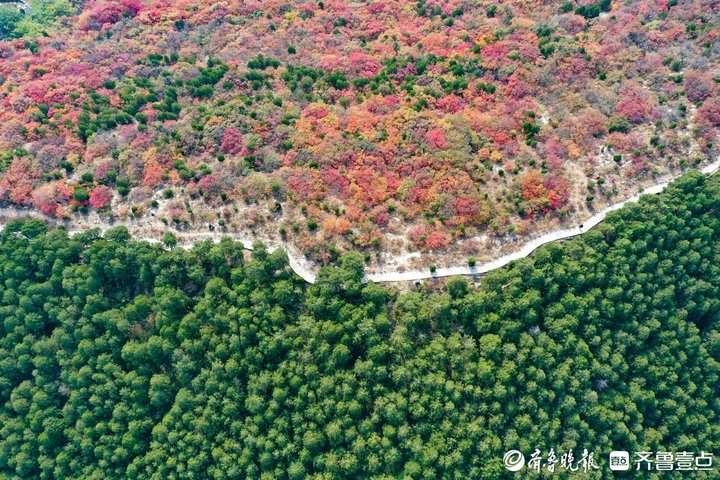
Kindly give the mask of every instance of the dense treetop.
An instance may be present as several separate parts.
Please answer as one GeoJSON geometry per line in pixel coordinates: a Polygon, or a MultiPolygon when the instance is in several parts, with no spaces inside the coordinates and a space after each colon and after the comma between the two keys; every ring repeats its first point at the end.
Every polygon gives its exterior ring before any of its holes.
{"type": "Polygon", "coordinates": [[[543,247],[531,257],[485,277],[478,288],[457,277],[439,291],[424,287],[406,294],[362,281],[362,259],[355,253],[322,270],[316,284],[308,287],[289,271],[283,253],[268,254],[260,245],[249,259],[236,242],[203,243],[188,251],[132,241],[122,227],[101,236],[91,231],[71,238],[36,221],[10,223],[0,234],[0,477],[10,479],[173,479],[507,478],[500,460],[505,449],[589,449],[606,454],[612,447],[630,450],[706,450],[720,444],[720,299],[720,219],[717,213],[720,185],[697,174],[683,177],[663,193],[611,214],[606,222],[580,238],[543,247]]]}
{"type": "Polygon", "coordinates": [[[696,163],[717,153],[720,104],[718,94],[718,5],[710,0],[492,2],[459,0],[377,1],[264,1],[134,0],[106,1],[30,0],[31,9],[23,16],[15,6],[0,6],[0,84],[0,199],[60,217],[91,209],[125,218],[150,214],[178,224],[232,222],[238,207],[253,206],[257,225],[270,223],[307,252],[326,259],[332,247],[362,248],[382,245],[390,232],[405,237],[413,248],[441,250],[457,237],[485,232],[495,235],[531,229],[538,218],[564,217],[589,203],[608,201],[637,179],[696,163]]]}

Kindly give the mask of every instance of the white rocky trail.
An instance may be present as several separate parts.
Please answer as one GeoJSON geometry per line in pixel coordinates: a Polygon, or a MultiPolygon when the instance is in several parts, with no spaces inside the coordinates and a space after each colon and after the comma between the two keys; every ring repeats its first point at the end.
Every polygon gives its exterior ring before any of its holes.
{"type": "MultiPolygon", "coordinates": [[[[429,269],[423,270],[410,270],[402,272],[392,271],[385,271],[367,274],[367,279],[376,282],[389,282],[422,280],[422,279],[460,275],[474,275],[483,274],[502,267],[513,261],[525,258],[542,245],[575,236],[587,232],[601,222],[609,212],[622,208],[626,203],[637,201],[642,195],[657,194],[664,190],[674,178],[647,188],[635,195],[618,203],[609,206],[598,212],[575,228],[561,229],[546,233],[525,243],[520,249],[487,262],[471,267],[467,264],[463,265],[437,268],[433,273],[429,269]]],[[[720,167],[720,159],[699,170],[706,175],[713,175],[720,167]]]]}
{"type": "MultiPolygon", "coordinates": [[[[525,258],[542,245],[575,236],[587,232],[601,222],[609,212],[622,208],[626,203],[637,201],[641,195],[655,194],[661,192],[675,178],[671,178],[643,190],[634,196],[605,208],[584,221],[576,228],[561,229],[545,233],[525,243],[520,249],[487,262],[471,267],[466,264],[436,268],[432,273],[430,269],[420,270],[384,270],[366,274],[366,280],[376,282],[392,282],[411,281],[459,275],[479,275],[503,267],[515,260],[525,258]]],[[[282,247],[287,253],[289,264],[293,271],[307,282],[314,283],[317,275],[317,268],[292,246],[285,243],[262,239],[253,239],[249,235],[217,231],[191,232],[184,232],[165,227],[161,231],[170,231],[177,237],[179,247],[189,248],[196,243],[206,240],[217,242],[226,237],[242,242],[245,249],[252,250],[254,240],[262,240],[270,252],[282,247]]],[[[33,211],[14,207],[2,207],[0,211],[0,218],[4,224],[8,220],[27,217],[46,219],[43,215],[33,211]]],[[[98,228],[104,230],[125,224],[104,222],[96,219],[91,223],[84,225],[73,225],[68,228],[69,233],[75,233],[90,228],[98,228]]],[[[720,167],[720,159],[700,169],[703,174],[711,175],[717,172],[720,167]]],[[[135,239],[156,243],[160,241],[159,236],[134,235],[135,239]]],[[[126,225],[132,233],[134,224],[130,223],[126,225]]]]}

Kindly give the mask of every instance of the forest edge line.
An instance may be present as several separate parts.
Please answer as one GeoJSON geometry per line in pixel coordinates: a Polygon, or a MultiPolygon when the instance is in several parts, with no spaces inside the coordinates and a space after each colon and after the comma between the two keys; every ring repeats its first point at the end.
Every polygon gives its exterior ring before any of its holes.
{"type": "MultiPolygon", "coordinates": [[[[638,201],[641,196],[660,193],[673,181],[688,171],[646,188],[631,197],[606,207],[574,228],[565,228],[548,232],[528,241],[519,249],[478,265],[470,266],[468,264],[421,270],[388,270],[366,274],[363,280],[379,283],[408,282],[454,276],[478,276],[503,267],[514,261],[528,256],[543,245],[573,237],[587,232],[603,221],[610,212],[620,209],[627,203],[638,201]]],[[[175,235],[181,248],[191,248],[196,243],[207,240],[217,242],[226,237],[242,243],[245,249],[253,251],[255,241],[262,241],[271,252],[281,247],[287,254],[289,267],[300,277],[308,283],[315,283],[318,268],[288,243],[269,240],[255,239],[236,233],[208,231],[204,232],[184,232],[165,228],[165,231],[175,235]]],[[[0,231],[4,228],[6,221],[29,217],[41,219],[46,221],[51,220],[35,211],[12,207],[0,207],[0,231]]],[[[701,173],[712,177],[720,168],[720,159],[699,169],[701,173]]],[[[102,231],[119,226],[129,226],[124,223],[114,223],[94,226],[102,231]]],[[[134,236],[136,240],[152,243],[160,243],[161,239],[153,237],[134,236]]],[[[85,230],[69,228],[67,233],[75,234],[85,230]]],[[[65,226],[57,222],[57,226],[65,226]]]]}

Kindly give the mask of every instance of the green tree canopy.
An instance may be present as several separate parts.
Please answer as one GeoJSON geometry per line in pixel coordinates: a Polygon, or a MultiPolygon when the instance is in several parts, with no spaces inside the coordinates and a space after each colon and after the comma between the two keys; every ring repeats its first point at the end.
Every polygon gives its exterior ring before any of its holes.
{"type": "Polygon", "coordinates": [[[240,244],[227,239],[219,243],[204,242],[187,251],[131,240],[125,228],[70,236],[34,220],[10,222],[0,234],[0,477],[12,479],[308,478],[327,479],[364,478],[510,478],[502,465],[502,454],[511,447],[527,452],[587,448],[605,455],[610,449],[698,451],[720,444],[718,389],[720,376],[720,230],[718,182],[693,173],[677,181],[661,195],[646,198],[610,215],[598,228],[574,240],[545,246],[528,258],[485,276],[477,288],[464,279],[450,279],[443,290],[424,286],[408,293],[363,281],[363,257],[351,253],[320,272],[317,283],[308,287],[288,268],[286,255],[257,246],[247,259],[240,244]]]}

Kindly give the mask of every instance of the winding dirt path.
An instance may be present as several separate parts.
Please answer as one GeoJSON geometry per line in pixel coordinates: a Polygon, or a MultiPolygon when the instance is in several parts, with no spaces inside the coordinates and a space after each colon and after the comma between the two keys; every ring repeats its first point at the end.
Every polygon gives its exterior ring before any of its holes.
{"type": "MultiPolygon", "coordinates": [[[[549,232],[527,242],[520,249],[487,262],[471,267],[467,265],[454,266],[438,268],[432,273],[429,269],[423,270],[410,270],[402,272],[392,271],[384,271],[376,273],[371,273],[366,276],[369,281],[380,282],[414,281],[423,279],[461,275],[474,275],[483,274],[502,267],[515,260],[525,258],[542,245],[582,234],[588,231],[604,220],[608,213],[621,208],[629,202],[637,201],[642,195],[655,194],[662,192],[672,180],[678,177],[674,177],[655,185],[647,188],[635,195],[618,203],[608,206],[580,224],[577,228],[562,229],[549,232]]],[[[720,167],[720,159],[700,169],[703,174],[712,175],[717,172],[720,167]]]]}
{"type": "MultiPolygon", "coordinates": [[[[135,239],[158,243],[165,232],[172,232],[178,240],[178,247],[189,248],[201,241],[208,240],[219,242],[222,238],[229,237],[242,243],[245,249],[252,250],[254,240],[262,240],[270,252],[282,247],[287,253],[290,266],[295,273],[309,283],[315,283],[318,268],[291,245],[271,240],[252,238],[248,235],[218,231],[192,232],[185,232],[161,225],[149,225],[148,220],[125,223],[120,222],[112,223],[97,216],[72,223],[51,220],[36,211],[13,207],[1,207],[0,212],[0,230],[8,220],[31,217],[44,220],[59,226],[65,226],[69,233],[76,233],[91,228],[97,228],[102,231],[118,226],[125,225],[135,239]],[[152,231],[153,235],[147,235],[148,230],[152,231]]],[[[502,267],[513,261],[526,257],[539,247],[548,243],[576,236],[588,231],[604,220],[609,212],[622,208],[626,203],[636,201],[643,195],[660,193],[676,176],[648,188],[625,200],[607,207],[586,220],[576,228],[555,230],[541,235],[525,243],[520,249],[487,262],[471,267],[466,264],[438,268],[432,273],[430,269],[401,271],[395,270],[385,270],[366,274],[366,280],[376,282],[392,282],[413,281],[459,275],[479,275],[502,267]]],[[[711,175],[717,172],[720,167],[720,159],[700,169],[703,174],[711,175]]]]}

